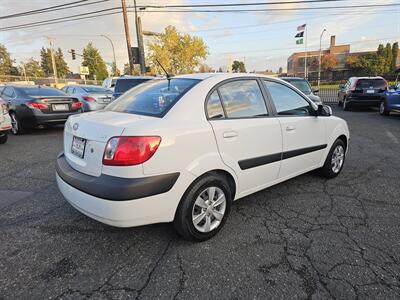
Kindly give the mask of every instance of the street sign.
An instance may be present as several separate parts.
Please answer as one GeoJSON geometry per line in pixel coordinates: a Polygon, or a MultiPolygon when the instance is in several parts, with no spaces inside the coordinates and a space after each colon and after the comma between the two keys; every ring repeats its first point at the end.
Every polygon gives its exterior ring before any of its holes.
{"type": "Polygon", "coordinates": [[[83,75],[87,75],[91,74],[89,72],[89,67],[87,66],[80,66],[80,74],[83,75]]]}

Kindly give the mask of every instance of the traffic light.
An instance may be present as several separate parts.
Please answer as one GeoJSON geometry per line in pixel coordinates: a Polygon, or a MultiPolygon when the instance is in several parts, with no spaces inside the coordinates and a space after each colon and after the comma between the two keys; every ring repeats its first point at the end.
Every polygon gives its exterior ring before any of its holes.
{"type": "Polygon", "coordinates": [[[71,49],[72,60],[75,60],[76,58],[75,49],[71,49]]]}

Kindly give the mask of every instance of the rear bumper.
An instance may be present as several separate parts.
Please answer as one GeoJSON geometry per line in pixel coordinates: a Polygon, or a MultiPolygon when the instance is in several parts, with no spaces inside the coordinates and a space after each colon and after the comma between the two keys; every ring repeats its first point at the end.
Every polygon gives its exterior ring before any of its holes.
{"type": "Polygon", "coordinates": [[[57,174],[67,183],[73,187],[81,191],[90,195],[104,199],[116,201],[121,201],[138,199],[164,193],[171,189],[179,177],[179,173],[175,173],[139,178],[128,178],[116,177],[102,174],[98,177],[88,175],[77,171],[69,165],[63,153],[62,153],[57,158],[56,167],[57,174]]]}
{"type": "Polygon", "coordinates": [[[374,98],[347,98],[346,100],[347,104],[363,106],[379,106],[379,105],[382,100],[382,98],[381,97],[378,97],[374,98]]]}
{"type": "Polygon", "coordinates": [[[81,110],[80,110],[73,112],[59,113],[49,114],[45,114],[40,111],[35,110],[33,113],[36,123],[37,124],[43,124],[60,123],[65,122],[68,118],[69,116],[81,113],[81,110]]]}
{"type": "MultiPolygon", "coordinates": [[[[117,227],[130,227],[156,223],[171,222],[174,218],[177,207],[182,196],[186,189],[195,178],[190,172],[181,173],[169,191],[159,194],[154,194],[154,190],[158,190],[158,186],[154,184],[148,185],[145,192],[155,195],[129,200],[111,200],[98,197],[85,192],[70,184],[71,180],[67,178],[70,177],[84,175],[64,165],[63,154],[57,160],[57,167],[56,178],[59,189],[67,201],[75,208],[82,213],[100,222],[117,227]]],[[[132,191],[132,193],[136,193],[144,187],[146,177],[140,179],[141,185],[136,181],[138,191],[132,191]]],[[[85,185],[96,185],[96,177],[90,176],[86,176],[93,181],[85,185]]],[[[113,185],[105,181],[104,184],[115,191],[113,185]]],[[[108,178],[113,176],[107,176],[108,178]]]]}

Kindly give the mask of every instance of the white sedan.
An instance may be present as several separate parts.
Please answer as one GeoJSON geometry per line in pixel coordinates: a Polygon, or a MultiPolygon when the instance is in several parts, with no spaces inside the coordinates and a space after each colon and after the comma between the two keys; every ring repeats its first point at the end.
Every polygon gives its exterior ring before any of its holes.
{"type": "Polygon", "coordinates": [[[64,135],[64,152],[57,157],[57,180],[59,188],[66,199],[80,212],[103,223],[119,227],[128,227],[161,222],[173,222],[176,229],[184,238],[199,241],[208,239],[216,234],[223,226],[227,218],[233,201],[312,170],[320,169],[322,174],[329,178],[337,176],[342,171],[349,140],[349,130],[345,121],[332,115],[329,107],[312,103],[302,92],[282,80],[254,74],[230,74],[216,73],[186,75],[160,80],[149,81],[132,89],[101,111],[71,116],[66,123],[64,135]]]}

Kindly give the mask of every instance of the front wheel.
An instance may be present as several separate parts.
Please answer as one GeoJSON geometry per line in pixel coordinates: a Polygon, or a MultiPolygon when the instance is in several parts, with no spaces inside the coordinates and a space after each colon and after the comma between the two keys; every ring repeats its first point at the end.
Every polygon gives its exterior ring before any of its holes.
{"type": "Polygon", "coordinates": [[[7,132],[0,132],[0,144],[4,144],[6,143],[8,139],[8,135],[7,132]]]}
{"type": "Polygon", "coordinates": [[[225,177],[218,174],[208,174],[198,180],[187,190],[180,203],[177,210],[174,222],[174,226],[178,233],[185,239],[195,241],[203,241],[209,239],[215,235],[220,231],[229,215],[232,199],[229,185],[225,177]]]}
{"type": "Polygon", "coordinates": [[[324,177],[329,178],[333,178],[339,175],[343,167],[345,159],[346,147],[345,143],[341,139],[337,139],[333,145],[332,146],[329,152],[323,167],[321,168],[322,174],[324,177]]]}
{"type": "Polygon", "coordinates": [[[386,105],[385,101],[382,101],[380,104],[379,111],[380,115],[384,115],[386,116],[390,114],[390,110],[387,109],[387,105],[386,105]]]}

